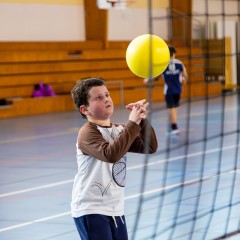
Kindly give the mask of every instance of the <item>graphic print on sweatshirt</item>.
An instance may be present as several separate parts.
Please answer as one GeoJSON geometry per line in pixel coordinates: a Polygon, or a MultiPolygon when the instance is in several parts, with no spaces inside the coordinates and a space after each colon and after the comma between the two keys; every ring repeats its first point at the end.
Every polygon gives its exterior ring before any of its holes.
{"type": "Polygon", "coordinates": [[[113,179],[117,185],[121,187],[125,187],[126,181],[126,156],[122,157],[124,158],[121,158],[118,162],[114,163],[112,169],[112,173],[113,179]]]}
{"type": "MultiPolygon", "coordinates": [[[[99,182],[93,182],[95,183],[91,186],[93,187],[97,187],[101,192],[102,196],[106,195],[109,188],[110,188],[113,182],[117,184],[120,187],[125,187],[126,181],[126,155],[124,155],[119,161],[113,164],[112,165],[112,180],[106,185],[108,186],[104,186],[99,182]]],[[[107,128],[98,126],[98,129],[101,133],[104,139],[108,142],[110,142],[114,140],[119,134],[122,131],[123,127],[122,125],[116,126],[113,124],[111,128],[107,128]]]]}
{"type": "Polygon", "coordinates": [[[106,194],[107,194],[107,192],[111,185],[112,181],[112,179],[107,185],[105,188],[101,183],[97,182],[93,182],[95,183],[90,187],[96,187],[100,190],[102,197],[106,194]]]}

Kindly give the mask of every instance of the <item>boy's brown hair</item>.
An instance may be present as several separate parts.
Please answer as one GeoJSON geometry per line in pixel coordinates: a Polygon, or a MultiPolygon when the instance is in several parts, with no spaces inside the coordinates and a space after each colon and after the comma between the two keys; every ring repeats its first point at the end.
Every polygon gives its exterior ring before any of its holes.
{"type": "Polygon", "coordinates": [[[88,104],[89,92],[92,87],[101,86],[106,86],[106,85],[103,79],[99,78],[86,78],[78,81],[72,90],[71,93],[72,98],[76,106],[82,117],[82,118],[86,118],[86,116],[85,115],[81,113],[79,109],[81,105],[88,106],[88,104]]]}

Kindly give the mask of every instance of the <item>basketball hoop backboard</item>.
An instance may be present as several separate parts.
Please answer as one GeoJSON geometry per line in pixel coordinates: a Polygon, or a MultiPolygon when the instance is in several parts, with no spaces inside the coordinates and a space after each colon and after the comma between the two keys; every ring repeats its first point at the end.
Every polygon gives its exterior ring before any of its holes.
{"type": "Polygon", "coordinates": [[[128,2],[131,2],[128,0],[97,0],[97,5],[99,9],[125,9],[128,2]]]}

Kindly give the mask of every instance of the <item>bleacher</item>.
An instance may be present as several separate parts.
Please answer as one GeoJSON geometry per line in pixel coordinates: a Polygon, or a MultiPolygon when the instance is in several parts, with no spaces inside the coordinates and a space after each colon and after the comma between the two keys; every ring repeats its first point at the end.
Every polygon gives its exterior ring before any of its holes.
{"type": "MultiPolygon", "coordinates": [[[[140,78],[136,77],[128,68],[125,59],[126,50],[129,42],[109,42],[105,49],[101,41],[87,41],[85,42],[0,42],[0,99],[6,99],[6,105],[0,106],[0,119],[4,118],[45,113],[52,112],[73,110],[74,106],[71,97],[70,92],[77,80],[87,77],[101,77],[106,81],[112,97],[116,106],[122,105],[143,98],[147,98],[148,94],[147,87],[140,78]],[[57,95],[54,97],[32,98],[34,85],[40,82],[47,83],[51,85],[57,95]]],[[[221,94],[222,86],[216,83],[206,84],[204,70],[205,67],[203,54],[201,48],[195,48],[191,50],[184,48],[177,48],[177,58],[183,61],[187,69],[189,76],[188,84],[184,86],[183,98],[191,98],[209,95],[216,95],[221,94]]],[[[163,101],[163,79],[154,83],[152,96],[154,101],[163,101]]]]}

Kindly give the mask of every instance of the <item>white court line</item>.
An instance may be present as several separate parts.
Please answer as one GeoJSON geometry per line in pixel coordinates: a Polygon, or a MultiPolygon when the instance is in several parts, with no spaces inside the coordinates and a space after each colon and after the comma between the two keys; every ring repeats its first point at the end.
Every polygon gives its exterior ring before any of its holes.
{"type": "Polygon", "coordinates": [[[42,189],[49,188],[65,184],[72,182],[73,182],[72,178],[71,180],[67,180],[53,183],[52,184],[48,184],[36,187],[25,189],[17,191],[1,194],[0,193],[0,198],[8,197],[11,196],[19,194],[28,192],[42,189]]]}
{"type": "MultiPolygon", "coordinates": [[[[168,187],[163,187],[155,189],[141,193],[136,194],[125,197],[125,200],[128,200],[136,198],[142,196],[151,195],[149,194],[157,193],[163,190],[167,190],[176,188],[183,185],[188,185],[193,184],[199,182],[199,178],[198,178],[187,181],[183,182],[185,183],[180,183],[167,186],[168,187]]],[[[37,223],[46,221],[50,220],[64,216],[70,215],[71,213],[72,212],[69,211],[65,212],[47,217],[31,221],[26,222],[8,227],[0,229],[0,232],[3,232],[18,228],[30,225],[37,223]]],[[[219,174],[215,174],[207,176],[201,179],[203,181],[204,181],[213,177],[215,177],[221,174],[222,173],[217,173],[219,174]]],[[[230,170],[223,173],[224,174],[234,172],[234,170],[230,170]]]]}
{"type": "MultiPolygon", "coordinates": [[[[168,161],[169,162],[178,160],[186,158],[194,157],[204,155],[202,154],[207,154],[211,153],[218,152],[221,150],[227,150],[232,149],[238,147],[240,147],[240,145],[230,145],[232,146],[228,146],[221,148],[217,148],[205,151],[205,152],[202,151],[185,155],[174,157],[168,159],[164,159],[157,161],[152,162],[152,163],[136,165],[137,166],[128,167],[127,170],[129,171],[141,168],[147,166],[152,166],[167,162],[168,161]]],[[[11,196],[19,194],[37,190],[54,187],[57,186],[73,182],[73,179],[69,179],[69,180],[62,181],[53,183],[31,188],[21,190],[7,193],[1,194],[0,193],[0,198],[8,197],[11,196]]]]}
{"type": "Polygon", "coordinates": [[[74,130],[72,129],[67,130],[69,131],[57,132],[59,133],[45,134],[25,137],[19,138],[15,138],[0,140],[0,144],[11,143],[24,141],[35,140],[45,138],[47,138],[59,136],[66,135],[74,133],[74,130]]]}
{"type": "Polygon", "coordinates": [[[26,222],[19,224],[4,228],[0,229],[0,232],[8,231],[14,229],[26,226],[31,225],[35,223],[43,222],[49,220],[57,218],[71,214],[70,213],[70,211],[66,212],[65,212],[58,214],[43,218],[31,221],[26,222]]]}
{"type": "MultiPolygon", "coordinates": [[[[43,222],[49,220],[68,215],[70,214],[70,211],[66,212],[65,212],[47,217],[31,221],[26,222],[8,227],[0,229],[0,232],[8,231],[14,229],[34,224],[35,223],[43,222]]],[[[139,197],[145,195],[147,195],[170,189],[175,188],[183,184],[185,185],[192,184],[200,180],[198,179],[194,179],[185,182],[172,185],[155,189],[141,193],[136,194],[125,197],[125,200],[127,200],[139,197]]],[[[0,198],[15,195],[22,193],[28,192],[41,189],[48,188],[73,182],[72,178],[71,180],[69,180],[58,182],[51,184],[44,185],[37,187],[33,188],[25,189],[18,191],[2,194],[1,193],[0,198]]],[[[148,166],[151,165],[155,165],[168,161],[175,161],[183,158],[197,156],[201,155],[205,152],[201,151],[196,153],[174,157],[169,159],[165,159],[155,162],[147,164],[148,166]]],[[[239,147],[240,145],[231,145],[233,146],[229,146],[222,148],[222,150],[226,150],[234,148],[239,147]]],[[[140,164],[142,165],[139,165],[128,168],[128,170],[132,170],[143,167],[144,165],[145,164],[140,164]]],[[[204,153],[212,153],[221,150],[220,148],[214,148],[216,149],[209,150],[204,153]]],[[[201,180],[205,180],[215,176],[217,176],[217,174],[206,176],[201,180]]],[[[225,174],[231,172],[235,172],[231,170],[231,171],[224,173],[225,174]]]]}
{"type": "Polygon", "coordinates": [[[139,165],[133,166],[126,169],[130,170],[136,169],[147,166],[151,166],[163,163],[168,161],[169,162],[178,160],[186,158],[194,157],[203,155],[204,154],[208,154],[218,152],[222,150],[224,151],[225,150],[234,149],[232,148],[240,147],[240,143],[239,145],[234,145],[228,146],[221,148],[215,148],[210,150],[204,151],[206,152],[202,151],[185,155],[177,156],[178,157],[173,157],[168,159],[164,159],[157,161],[155,161],[151,163],[139,165]]]}
{"type": "MultiPolygon", "coordinates": [[[[37,135],[19,138],[15,138],[0,140],[0,144],[10,143],[17,142],[25,141],[34,140],[45,138],[55,137],[58,136],[71,134],[75,132],[78,132],[79,128],[70,128],[66,131],[58,132],[57,133],[47,134],[37,135]]],[[[190,112],[190,117],[199,116],[201,116],[206,114],[206,112],[195,112],[197,113],[190,112]]],[[[237,109],[237,107],[235,108],[231,107],[233,108],[228,108],[224,110],[224,113],[231,112],[237,109]]],[[[212,114],[221,113],[221,110],[210,110],[212,111],[208,112],[208,115],[212,114]]],[[[162,117],[155,117],[152,119],[163,119],[167,118],[164,116],[160,116],[162,117]]],[[[179,114],[179,118],[185,118],[185,115],[183,114],[179,114]]]]}
{"type": "Polygon", "coordinates": [[[197,178],[183,182],[167,186],[159,188],[154,189],[152,190],[146,191],[142,193],[135,194],[131,196],[125,197],[125,200],[127,200],[142,196],[149,195],[155,193],[162,192],[160,191],[166,190],[173,189],[181,186],[188,185],[192,184],[197,183],[200,181],[204,181],[216,176],[223,175],[230,173],[235,172],[235,170],[230,170],[222,173],[218,173],[206,176],[200,179],[201,178],[197,178]]]}

